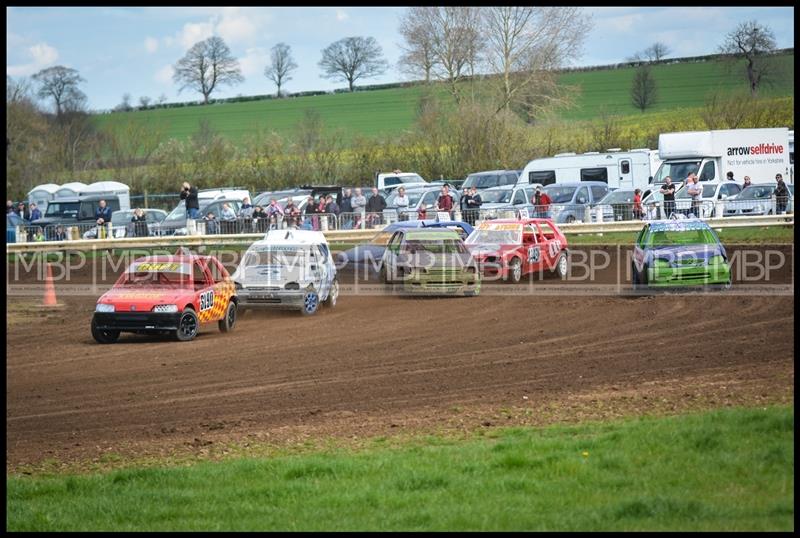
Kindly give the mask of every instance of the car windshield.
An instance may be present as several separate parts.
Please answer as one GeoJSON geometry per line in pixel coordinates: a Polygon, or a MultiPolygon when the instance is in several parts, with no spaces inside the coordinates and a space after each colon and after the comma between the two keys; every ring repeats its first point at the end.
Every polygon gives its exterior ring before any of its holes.
{"type": "Polygon", "coordinates": [[[45,217],[54,217],[77,218],[80,206],[80,202],[50,202],[47,207],[45,217]]]}
{"type": "Polygon", "coordinates": [[[701,160],[696,161],[678,162],[663,162],[657,171],[653,182],[660,183],[664,182],[667,176],[671,177],[673,181],[686,179],[690,173],[698,173],[700,168],[701,160]]]}
{"type": "Polygon", "coordinates": [[[553,203],[563,203],[570,202],[573,198],[577,187],[568,187],[551,185],[544,188],[543,190],[550,198],[553,203]]]}
{"type": "Polygon", "coordinates": [[[191,264],[180,262],[138,261],[131,264],[127,271],[122,275],[120,285],[127,286],[168,287],[174,288],[190,286],[192,282],[191,278],[192,272],[191,264]]]}
{"type": "Polygon", "coordinates": [[[655,247],[681,245],[694,245],[698,244],[713,245],[717,245],[717,240],[709,229],[697,229],[693,230],[674,230],[649,232],[645,245],[655,247]]]}
{"type": "Polygon", "coordinates": [[[500,175],[496,174],[470,174],[461,186],[463,188],[470,188],[474,186],[478,189],[483,189],[493,187],[499,184],[500,175]]]}
{"type": "Polygon", "coordinates": [[[465,242],[468,244],[493,244],[508,245],[521,244],[521,226],[514,229],[478,229],[473,231],[465,242]]]}
{"type": "Polygon", "coordinates": [[[775,187],[770,185],[766,186],[758,186],[755,185],[744,188],[736,198],[738,200],[743,200],[766,199],[771,197],[775,187]]]}
{"type": "Polygon", "coordinates": [[[483,191],[480,195],[483,203],[506,203],[510,202],[512,193],[512,189],[501,189],[499,190],[489,190],[483,191]]]}
{"type": "MultiPolygon", "coordinates": [[[[702,198],[713,198],[716,189],[716,185],[703,185],[702,198]]],[[[676,193],[675,198],[678,199],[690,199],[691,195],[688,193],[689,185],[685,185],[676,193]]]]}
{"type": "Polygon", "coordinates": [[[174,222],[178,222],[186,219],[187,214],[186,213],[185,204],[185,200],[181,200],[177,206],[170,212],[164,220],[163,223],[174,222]]]}
{"type": "Polygon", "coordinates": [[[394,232],[380,232],[370,240],[370,245],[384,246],[388,243],[392,236],[394,232]]]}
{"type": "Polygon", "coordinates": [[[621,203],[632,203],[634,194],[634,192],[629,190],[617,190],[609,193],[601,199],[600,204],[621,203]]]}
{"type": "Polygon", "coordinates": [[[304,263],[307,256],[307,249],[300,247],[278,247],[276,246],[250,251],[245,258],[244,263],[245,267],[255,266],[278,265],[294,265],[298,263],[304,263]]]}
{"type": "MultiPolygon", "coordinates": [[[[417,204],[424,193],[424,191],[407,191],[406,196],[409,202],[409,207],[413,207],[417,204]]],[[[387,207],[397,207],[396,203],[396,199],[399,194],[397,190],[394,190],[386,199],[387,207]]]]}
{"type": "Polygon", "coordinates": [[[442,253],[465,253],[466,251],[463,242],[455,239],[432,239],[428,240],[410,239],[405,242],[404,246],[404,250],[412,254],[421,252],[442,253]]]}

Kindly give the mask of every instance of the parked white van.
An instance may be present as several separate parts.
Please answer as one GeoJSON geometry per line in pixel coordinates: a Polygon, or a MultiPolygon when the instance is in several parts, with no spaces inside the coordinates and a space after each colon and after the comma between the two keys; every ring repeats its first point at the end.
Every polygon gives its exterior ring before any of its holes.
{"type": "Polygon", "coordinates": [[[429,183],[417,173],[405,173],[398,171],[388,173],[376,173],[376,187],[382,191],[389,191],[401,185],[407,187],[411,185],[420,186],[424,186],[429,183]]]}
{"type": "Polygon", "coordinates": [[[645,148],[623,152],[615,149],[604,153],[588,152],[583,154],[567,153],[558,154],[553,157],[532,160],[525,167],[519,177],[520,183],[539,183],[546,186],[555,183],[582,181],[600,181],[605,183],[611,188],[636,188],[647,189],[652,176],[651,161],[651,150],[645,148]]]}

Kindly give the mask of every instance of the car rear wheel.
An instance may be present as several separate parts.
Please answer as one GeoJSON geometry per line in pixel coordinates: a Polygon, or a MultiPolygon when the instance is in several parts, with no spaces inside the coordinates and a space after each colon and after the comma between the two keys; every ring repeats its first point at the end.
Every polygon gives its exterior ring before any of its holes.
{"type": "Polygon", "coordinates": [[[193,309],[187,308],[180,317],[178,328],[175,332],[175,338],[179,341],[190,341],[194,339],[199,330],[199,320],[193,309]]]}
{"type": "Polygon", "coordinates": [[[570,215],[566,217],[565,222],[569,224],[571,224],[575,222],[576,220],[575,216],[571,215],[570,215]]]}
{"type": "Polygon", "coordinates": [[[522,277],[522,269],[521,262],[519,258],[513,258],[509,264],[508,275],[508,280],[513,283],[516,284],[520,282],[522,277]]]}
{"type": "Polygon", "coordinates": [[[562,279],[567,278],[569,271],[569,263],[568,258],[566,253],[562,252],[559,256],[554,271],[557,276],[562,279]]]}
{"type": "Polygon", "coordinates": [[[330,308],[335,307],[338,297],[339,293],[339,286],[338,279],[334,278],[331,284],[331,288],[329,292],[328,296],[325,302],[325,305],[330,308]]]}
{"type": "Polygon", "coordinates": [[[388,273],[385,264],[382,264],[380,270],[380,275],[379,277],[381,281],[385,284],[389,284],[391,283],[388,277],[388,273]]]}
{"type": "Polygon", "coordinates": [[[304,315],[313,315],[317,311],[319,304],[319,297],[315,290],[308,290],[305,294],[303,298],[303,304],[301,308],[301,313],[304,315]]]}
{"type": "Polygon", "coordinates": [[[102,330],[97,327],[95,320],[92,320],[91,327],[91,332],[94,339],[99,343],[104,344],[108,344],[115,343],[118,339],[120,335],[120,331],[116,330],[102,330]]]}
{"type": "Polygon", "coordinates": [[[230,332],[234,327],[236,321],[237,313],[237,306],[234,301],[231,300],[226,311],[225,317],[218,322],[220,331],[223,332],[230,332]]]}

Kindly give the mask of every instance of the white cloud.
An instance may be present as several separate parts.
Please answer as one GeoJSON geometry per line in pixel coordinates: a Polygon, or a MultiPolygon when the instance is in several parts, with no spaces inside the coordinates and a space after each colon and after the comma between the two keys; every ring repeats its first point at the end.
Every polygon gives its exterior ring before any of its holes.
{"type": "Polygon", "coordinates": [[[226,41],[231,43],[240,42],[248,42],[254,39],[258,33],[258,25],[257,20],[242,13],[236,8],[229,8],[224,11],[221,19],[217,19],[214,32],[226,41]]]}
{"type": "Polygon", "coordinates": [[[56,62],[59,56],[58,50],[44,42],[29,46],[25,54],[33,60],[31,62],[21,65],[7,66],[7,74],[13,76],[24,76],[33,74],[44,68],[51,66],[56,62]]]}
{"type": "Polygon", "coordinates": [[[172,65],[165,65],[156,72],[153,79],[163,85],[171,85],[173,81],[172,79],[174,70],[172,65]]]}
{"type": "Polygon", "coordinates": [[[242,73],[245,77],[263,75],[264,70],[269,60],[269,52],[265,49],[260,47],[246,49],[245,54],[239,61],[242,73]]]}
{"type": "Polygon", "coordinates": [[[144,46],[148,53],[153,53],[157,52],[159,44],[158,39],[148,36],[144,42],[144,46]]]}
{"type": "Polygon", "coordinates": [[[186,50],[190,49],[193,45],[210,37],[214,34],[213,24],[210,21],[205,23],[186,23],[181,32],[178,33],[177,40],[186,50]]]}
{"type": "Polygon", "coordinates": [[[336,17],[337,21],[342,22],[348,19],[349,15],[344,11],[340,9],[336,9],[336,17]]]}

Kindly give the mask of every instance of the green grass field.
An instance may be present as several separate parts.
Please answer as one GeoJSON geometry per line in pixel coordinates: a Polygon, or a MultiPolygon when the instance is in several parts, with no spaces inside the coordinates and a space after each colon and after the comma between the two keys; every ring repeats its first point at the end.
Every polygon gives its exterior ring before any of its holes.
{"type": "MultiPolygon", "coordinates": [[[[306,111],[312,109],[318,111],[327,129],[342,129],[344,137],[387,135],[401,132],[412,127],[419,98],[423,89],[419,87],[392,89],[270,100],[98,115],[95,120],[100,127],[118,124],[131,120],[160,126],[169,138],[185,139],[197,130],[201,120],[208,120],[210,125],[232,141],[238,142],[262,129],[290,136],[306,111]]],[[[715,91],[728,92],[748,90],[742,68],[729,72],[724,65],[714,62],[702,62],[653,66],[653,72],[660,96],[655,106],[648,113],[703,106],[708,94],[715,91]]],[[[575,107],[559,112],[560,117],[571,120],[595,119],[602,111],[628,116],[642,115],[630,102],[629,91],[635,68],[622,68],[565,74],[560,77],[562,83],[581,87],[575,107]]],[[[772,87],[765,87],[760,93],[766,97],[794,96],[794,54],[779,56],[782,73],[780,80],[772,87]]],[[[446,89],[438,86],[435,91],[446,97],[446,89]]]]}
{"type": "Polygon", "coordinates": [[[126,469],[95,475],[7,478],[7,531],[270,530],[342,531],[385,530],[779,530],[794,530],[794,420],[792,407],[758,409],[731,409],[665,418],[644,418],[618,422],[539,428],[516,428],[490,432],[490,438],[465,441],[428,437],[398,446],[381,447],[380,438],[368,449],[275,457],[270,459],[238,459],[183,467],[126,469]]]}

